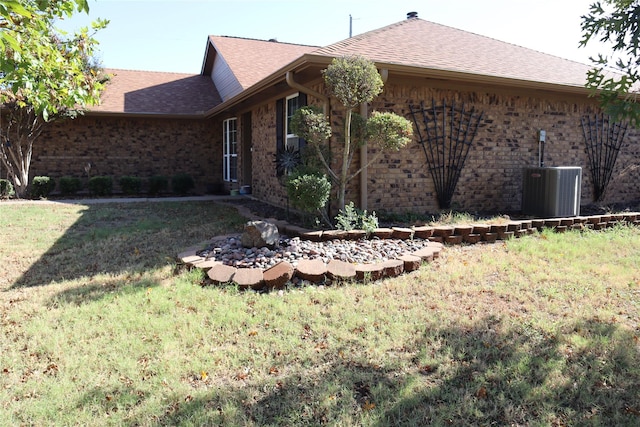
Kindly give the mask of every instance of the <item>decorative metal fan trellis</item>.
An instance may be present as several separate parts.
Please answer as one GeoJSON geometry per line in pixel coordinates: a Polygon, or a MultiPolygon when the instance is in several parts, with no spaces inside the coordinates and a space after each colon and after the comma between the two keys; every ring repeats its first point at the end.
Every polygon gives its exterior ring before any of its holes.
{"type": "Polygon", "coordinates": [[[594,191],[594,201],[601,201],[604,196],[605,190],[611,179],[614,167],[627,130],[627,124],[622,124],[611,120],[610,116],[602,114],[593,116],[583,116],[581,119],[586,148],[594,191]]]}
{"type": "Polygon", "coordinates": [[[409,105],[410,110],[417,129],[418,138],[425,154],[427,163],[434,182],[438,201],[440,208],[445,209],[450,208],[452,198],[471,145],[476,135],[483,112],[478,113],[473,109],[466,111],[464,104],[459,107],[452,103],[449,107],[444,100],[442,104],[437,106],[432,99],[432,106],[426,108],[423,100],[419,106],[409,105]]]}

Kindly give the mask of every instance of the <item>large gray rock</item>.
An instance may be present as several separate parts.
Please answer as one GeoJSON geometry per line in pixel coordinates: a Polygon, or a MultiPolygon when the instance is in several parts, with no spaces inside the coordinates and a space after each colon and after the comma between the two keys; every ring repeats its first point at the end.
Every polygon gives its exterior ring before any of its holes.
{"type": "Polygon", "coordinates": [[[266,221],[250,221],[245,224],[244,231],[241,237],[241,242],[244,247],[250,248],[255,247],[259,248],[263,247],[274,248],[278,243],[280,238],[277,226],[266,221]]]}

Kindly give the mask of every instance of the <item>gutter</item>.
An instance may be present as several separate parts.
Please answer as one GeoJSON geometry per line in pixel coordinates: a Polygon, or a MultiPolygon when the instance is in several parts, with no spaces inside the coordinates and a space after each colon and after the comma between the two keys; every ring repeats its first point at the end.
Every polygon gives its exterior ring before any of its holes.
{"type": "Polygon", "coordinates": [[[178,113],[157,113],[135,112],[97,111],[87,110],[81,115],[88,117],[112,117],[117,118],[121,117],[132,118],[165,119],[185,119],[196,120],[205,119],[206,117],[203,112],[182,114],[178,113]]]}
{"type": "Polygon", "coordinates": [[[565,94],[575,94],[586,95],[591,92],[582,85],[578,85],[570,83],[558,83],[534,81],[510,77],[494,76],[449,70],[441,68],[426,68],[394,64],[378,64],[378,66],[383,66],[390,71],[394,71],[396,75],[401,74],[405,76],[436,79],[449,80],[461,83],[469,83],[483,85],[492,85],[510,88],[541,90],[565,94]]]}

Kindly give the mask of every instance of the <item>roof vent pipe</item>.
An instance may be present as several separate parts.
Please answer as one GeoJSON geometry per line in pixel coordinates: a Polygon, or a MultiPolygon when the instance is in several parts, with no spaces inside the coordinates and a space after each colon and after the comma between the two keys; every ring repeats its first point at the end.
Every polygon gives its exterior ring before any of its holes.
{"type": "Polygon", "coordinates": [[[416,11],[407,13],[407,19],[416,18],[418,17],[418,12],[414,12],[416,11]]]}

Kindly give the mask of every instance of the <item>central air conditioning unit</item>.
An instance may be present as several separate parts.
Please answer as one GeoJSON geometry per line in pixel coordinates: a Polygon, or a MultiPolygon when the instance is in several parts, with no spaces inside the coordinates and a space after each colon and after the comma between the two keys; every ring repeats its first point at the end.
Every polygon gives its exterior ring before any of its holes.
{"type": "Polygon", "coordinates": [[[582,167],[529,167],[524,169],[523,176],[522,214],[544,218],[579,216],[580,211],[582,167]]]}

